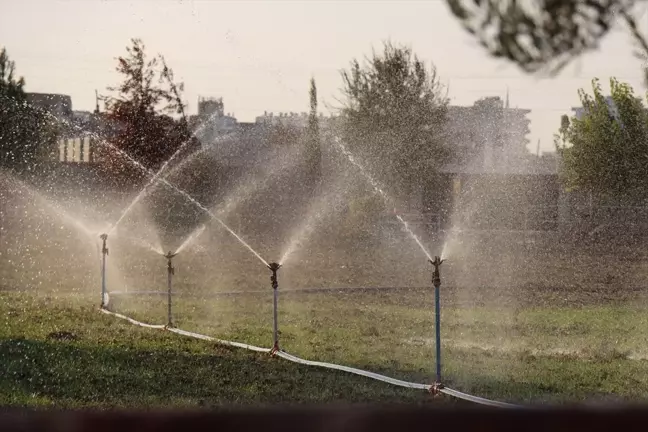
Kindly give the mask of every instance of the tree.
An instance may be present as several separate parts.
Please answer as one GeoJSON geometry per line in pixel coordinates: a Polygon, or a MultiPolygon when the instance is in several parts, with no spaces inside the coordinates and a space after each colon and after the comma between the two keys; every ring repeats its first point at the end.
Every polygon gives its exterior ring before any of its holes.
{"type": "Polygon", "coordinates": [[[612,78],[610,82],[611,102],[605,98],[598,80],[593,80],[593,94],[589,95],[582,88],[579,92],[585,115],[579,119],[574,117],[568,122],[563,118],[560,132],[556,138],[558,149],[563,161],[561,176],[568,190],[580,189],[592,193],[630,199],[642,198],[648,189],[648,113],[641,99],[635,96],[631,87],[612,78]]]}
{"type": "Polygon", "coordinates": [[[194,150],[198,143],[189,131],[184,111],[184,105],[181,98],[182,84],[174,84],[173,73],[167,66],[162,55],[147,61],[144,44],[138,39],[132,39],[132,46],[127,47],[128,56],[118,58],[117,71],[125,77],[118,87],[109,87],[108,91],[115,92],[116,96],[105,98],[108,118],[117,124],[118,131],[112,141],[117,147],[150,169],[157,169],[174,154],[177,149],[189,140],[191,145],[184,145],[187,152],[194,150]],[[171,114],[178,114],[182,117],[179,121],[172,118],[171,114]],[[161,83],[167,83],[170,89],[162,88],[161,83]]]}
{"type": "Polygon", "coordinates": [[[554,137],[554,142],[557,150],[559,151],[564,148],[568,145],[567,136],[571,124],[569,116],[565,114],[561,116],[561,124],[557,134],[554,137]]]}
{"type": "Polygon", "coordinates": [[[409,48],[396,46],[385,42],[382,55],[375,54],[362,65],[353,59],[350,70],[342,71],[344,104],[342,110],[345,142],[350,151],[357,154],[370,164],[373,172],[383,174],[383,179],[405,196],[409,195],[423,179],[436,172],[449,154],[443,138],[443,131],[446,118],[448,101],[442,92],[434,66],[428,71],[424,63],[415,56],[409,48]]]}
{"type": "Polygon", "coordinates": [[[38,155],[47,146],[53,144],[55,137],[55,130],[45,113],[28,104],[24,88],[25,82],[24,78],[16,76],[15,62],[11,61],[5,47],[0,52],[0,167],[13,169],[18,171],[33,170],[39,160],[38,155]]]}
{"type": "Polygon", "coordinates": [[[319,129],[319,124],[317,108],[318,106],[316,84],[314,78],[311,78],[309,95],[310,99],[310,112],[308,120],[308,126],[307,139],[306,143],[307,147],[306,159],[307,165],[307,171],[309,175],[314,182],[318,182],[321,176],[321,153],[319,129]]]}
{"type": "MultiPolygon", "coordinates": [[[[525,2],[513,0],[494,1],[488,0],[446,0],[453,15],[461,21],[465,29],[476,37],[481,44],[494,56],[508,59],[527,72],[535,72],[546,70],[556,73],[577,56],[597,48],[599,41],[609,33],[617,18],[626,23],[633,38],[639,49],[636,54],[644,60],[648,59],[648,44],[645,37],[638,28],[633,12],[637,3],[637,0],[544,0],[525,2]]],[[[648,71],[646,77],[648,83],[648,71]]]]}

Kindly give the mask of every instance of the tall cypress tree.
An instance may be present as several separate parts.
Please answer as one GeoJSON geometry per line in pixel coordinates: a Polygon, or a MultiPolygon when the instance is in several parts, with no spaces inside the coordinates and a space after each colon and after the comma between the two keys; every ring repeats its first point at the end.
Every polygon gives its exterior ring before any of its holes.
{"type": "Polygon", "coordinates": [[[309,94],[310,98],[310,112],[308,126],[307,149],[306,155],[307,169],[307,173],[315,186],[319,183],[321,176],[321,154],[319,128],[317,105],[317,90],[314,78],[311,78],[309,94]]]}

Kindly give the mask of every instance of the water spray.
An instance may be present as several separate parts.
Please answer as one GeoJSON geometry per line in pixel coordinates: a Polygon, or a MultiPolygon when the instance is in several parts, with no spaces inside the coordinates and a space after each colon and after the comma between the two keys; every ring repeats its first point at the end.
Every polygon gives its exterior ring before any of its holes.
{"type": "Polygon", "coordinates": [[[102,309],[106,309],[108,307],[106,283],[106,259],[109,252],[107,245],[107,241],[108,235],[104,233],[99,236],[102,241],[102,247],[101,252],[102,256],[101,275],[101,288],[102,292],[101,307],[102,309]]]}
{"type": "Polygon", "coordinates": [[[167,315],[168,313],[167,327],[173,327],[172,312],[172,278],[175,273],[175,270],[172,264],[172,258],[178,254],[176,253],[169,252],[164,256],[167,260],[168,290],[167,294],[168,306],[167,315]]]}
{"type": "Polygon", "coordinates": [[[270,278],[273,291],[273,347],[271,351],[271,356],[280,350],[279,345],[278,322],[278,284],[277,273],[282,264],[274,263],[267,264],[269,269],[270,269],[272,273],[270,278]]]}
{"type": "Polygon", "coordinates": [[[435,290],[435,316],[436,350],[436,381],[431,387],[430,391],[436,394],[443,388],[443,384],[441,382],[441,344],[440,321],[440,288],[441,284],[440,271],[440,267],[444,260],[437,256],[435,256],[434,260],[428,260],[434,267],[432,278],[432,282],[435,290]]]}

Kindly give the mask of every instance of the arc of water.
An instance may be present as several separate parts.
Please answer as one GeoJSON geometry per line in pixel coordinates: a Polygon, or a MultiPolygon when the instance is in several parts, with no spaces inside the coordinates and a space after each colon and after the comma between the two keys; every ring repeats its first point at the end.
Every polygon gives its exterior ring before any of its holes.
{"type": "Polygon", "coordinates": [[[73,217],[57,205],[53,203],[38,192],[32,190],[20,180],[11,177],[12,184],[13,183],[40,201],[46,206],[52,210],[63,219],[82,231],[85,234],[93,238],[95,233],[79,220],[73,217]]]}
{"type": "MultiPolygon", "coordinates": [[[[256,173],[252,173],[248,176],[231,191],[213,210],[220,216],[224,217],[235,209],[242,201],[241,197],[250,196],[255,193],[259,193],[269,187],[269,181],[275,174],[274,170],[275,164],[271,163],[264,163],[261,168],[260,172],[256,173]]],[[[282,175],[291,175],[291,169],[296,165],[292,163],[289,165],[282,165],[282,169],[278,172],[282,175]]],[[[292,158],[300,153],[302,149],[294,148],[287,151],[286,155],[292,162],[292,158]]]]}
{"type": "MultiPolygon", "coordinates": [[[[377,192],[388,205],[392,203],[391,199],[376,180],[369,174],[366,170],[345,147],[336,135],[332,138],[336,148],[357,168],[371,185],[375,192],[377,192]]],[[[421,241],[401,215],[396,214],[396,217],[409,235],[416,243],[429,260],[432,260],[431,254],[427,250],[421,241]]]]}
{"type": "MultiPolygon", "coordinates": [[[[252,253],[266,266],[268,266],[267,261],[236,233],[210,210],[185,191],[179,188],[163,178],[158,180],[168,187],[186,198],[195,205],[216,221],[233,236],[245,247],[252,253]]],[[[100,143],[112,149],[127,159],[136,167],[149,175],[153,176],[154,173],[122,150],[112,144],[101,139],[100,143]]]]}
{"type": "MultiPolygon", "coordinates": [[[[147,191],[157,180],[172,160],[185,148],[187,144],[191,142],[193,138],[197,138],[196,135],[206,127],[213,119],[217,113],[214,113],[195,131],[191,133],[191,137],[183,142],[176,150],[169,159],[165,161],[161,167],[151,178],[142,190],[126,208],[122,213],[119,218],[111,228],[107,234],[111,234],[114,230],[139,201],[145,196],[147,191]]],[[[229,134],[222,137],[219,137],[217,141],[221,141],[229,138],[232,134],[229,134]]]]}
{"type": "MultiPolygon", "coordinates": [[[[169,182],[165,179],[159,179],[163,184],[187,198],[191,202],[206,213],[215,220],[261,261],[267,268],[268,262],[236,233],[211,211],[187,193],[169,182]]],[[[97,133],[90,132],[87,134],[96,139],[99,144],[109,147],[128,160],[132,164],[139,169],[150,176],[156,175],[153,171],[147,168],[127,153],[100,137],[97,133]]],[[[45,115],[57,122],[60,120],[49,112],[42,109],[38,109],[45,115]]],[[[66,120],[62,120],[63,122],[79,131],[83,131],[80,127],[72,124],[66,120]]],[[[23,105],[27,105],[25,102],[23,105]]]]}
{"type": "Polygon", "coordinates": [[[197,229],[189,236],[187,238],[176,250],[173,254],[177,254],[179,253],[187,247],[190,243],[196,239],[204,232],[206,227],[205,225],[201,225],[201,227],[197,229]]]}

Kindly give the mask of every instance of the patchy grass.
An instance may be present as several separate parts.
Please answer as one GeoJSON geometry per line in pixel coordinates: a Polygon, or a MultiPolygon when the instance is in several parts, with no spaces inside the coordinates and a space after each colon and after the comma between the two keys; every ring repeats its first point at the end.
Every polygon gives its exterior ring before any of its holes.
{"type": "MultiPolygon", "coordinates": [[[[115,318],[97,314],[99,280],[97,246],[81,236],[64,237],[58,243],[28,242],[21,236],[30,230],[15,230],[22,234],[6,245],[8,259],[0,263],[0,286],[50,292],[52,297],[3,293],[0,311],[6,322],[0,329],[1,352],[8,366],[0,374],[0,403],[8,405],[107,406],[175,406],[328,402],[398,401],[424,403],[428,396],[340,373],[300,366],[262,356],[151,330],[138,329],[115,318]]],[[[564,247],[516,246],[511,241],[498,246],[467,247],[444,265],[442,296],[443,373],[445,385],[484,397],[521,403],[578,402],[605,399],[644,401],[648,398],[648,320],[644,282],[648,274],[645,251],[599,250],[580,251],[564,247]]],[[[432,382],[434,377],[434,320],[431,290],[415,289],[386,292],[336,292],[309,294],[280,294],[279,326],[282,348],[305,358],[336,362],[418,382],[432,382]]],[[[204,251],[188,249],[173,260],[177,270],[174,280],[174,322],[181,328],[221,338],[269,347],[272,343],[272,304],[267,271],[253,255],[223,235],[207,232],[198,242],[204,251]],[[239,291],[239,295],[214,297],[218,291],[239,291]],[[264,295],[248,292],[266,289],[264,295]]],[[[305,287],[429,286],[430,267],[410,245],[394,243],[388,251],[357,249],[302,250],[280,271],[280,289],[305,287]]],[[[163,290],[166,286],[166,259],[111,237],[107,280],[110,290],[163,290]]],[[[161,296],[114,296],[110,301],[115,310],[145,321],[162,324],[166,322],[166,300],[161,296]]],[[[263,257],[282,256],[264,250],[263,257]]]]}
{"type": "MultiPolygon", "coordinates": [[[[584,402],[606,398],[634,401],[648,399],[648,318],[641,303],[567,307],[527,306],[515,308],[495,305],[466,307],[451,303],[442,312],[444,383],[454,388],[486,397],[520,403],[547,403],[584,402]]],[[[281,297],[279,321],[281,345],[289,352],[307,358],[344,364],[418,382],[432,382],[434,376],[433,311],[431,293],[423,290],[404,290],[388,292],[286,294],[281,297]]],[[[271,295],[248,294],[238,296],[194,298],[178,296],[174,301],[175,322],[181,328],[226,339],[266,346],[271,346],[271,295]]],[[[163,297],[129,296],[114,299],[114,308],[149,322],[165,323],[166,301],[163,297]]]]}
{"type": "Polygon", "coordinates": [[[343,402],[352,403],[429,403],[432,397],[424,392],[399,388],[348,374],[296,365],[267,355],[229,348],[160,331],[139,328],[112,317],[100,314],[87,298],[69,296],[47,297],[21,293],[1,292],[0,297],[0,316],[4,317],[0,332],[0,356],[3,366],[0,376],[0,406],[52,406],[70,408],[84,407],[113,408],[227,406],[246,404],[261,405],[343,402]]]}

